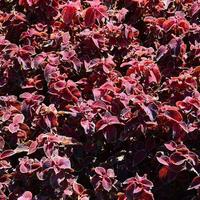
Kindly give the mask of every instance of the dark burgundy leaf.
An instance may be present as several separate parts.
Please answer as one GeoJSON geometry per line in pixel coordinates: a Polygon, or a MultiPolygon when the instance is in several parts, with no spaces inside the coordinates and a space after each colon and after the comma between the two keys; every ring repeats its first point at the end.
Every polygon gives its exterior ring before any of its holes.
{"type": "Polygon", "coordinates": [[[98,121],[96,125],[96,129],[99,131],[102,130],[108,126],[116,124],[122,125],[124,124],[120,122],[116,116],[106,116],[104,117],[100,120],[98,121]]]}
{"type": "Polygon", "coordinates": [[[193,179],[191,184],[188,189],[194,189],[198,190],[200,187],[200,177],[198,176],[193,179]]]}

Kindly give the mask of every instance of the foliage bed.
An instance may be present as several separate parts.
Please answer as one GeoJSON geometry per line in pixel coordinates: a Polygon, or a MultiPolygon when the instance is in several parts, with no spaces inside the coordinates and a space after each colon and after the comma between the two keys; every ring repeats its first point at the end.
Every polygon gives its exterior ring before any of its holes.
{"type": "Polygon", "coordinates": [[[42,0],[0,0],[0,200],[65,200],[71,199],[86,200],[90,199],[109,200],[200,200],[200,61],[200,0],[96,0],[92,1],[42,0]]]}

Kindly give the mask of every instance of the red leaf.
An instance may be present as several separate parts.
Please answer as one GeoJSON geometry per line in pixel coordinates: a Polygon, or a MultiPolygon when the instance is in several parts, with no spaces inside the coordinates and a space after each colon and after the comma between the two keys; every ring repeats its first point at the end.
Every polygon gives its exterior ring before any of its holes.
{"type": "Polygon", "coordinates": [[[173,153],[172,153],[170,157],[170,162],[175,165],[182,165],[186,160],[186,159],[181,153],[177,152],[173,153]]]}
{"type": "Polygon", "coordinates": [[[71,23],[72,20],[75,15],[77,10],[74,6],[68,5],[63,9],[62,14],[62,16],[65,23],[67,24],[71,23]]]}
{"type": "Polygon", "coordinates": [[[97,48],[101,48],[99,46],[98,39],[96,39],[93,37],[91,38],[93,42],[97,48]]]}
{"type": "Polygon", "coordinates": [[[163,166],[159,171],[159,178],[162,179],[166,178],[169,170],[167,166],[163,166]]]}
{"type": "Polygon", "coordinates": [[[14,150],[5,150],[4,152],[0,154],[0,159],[4,159],[12,156],[16,153],[15,152],[14,150]]]}
{"type": "Polygon", "coordinates": [[[184,30],[182,31],[186,31],[185,32],[189,30],[190,26],[190,24],[185,20],[180,20],[179,22],[179,26],[184,30]]]}
{"type": "Polygon", "coordinates": [[[96,9],[96,15],[97,19],[100,19],[104,17],[107,18],[108,16],[106,10],[107,12],[107,7],[102,5],[99,5],[96,9]]]}
{"type": "Polygon", "coordinates": [[[90,26],[94,24],[96,19],[95,9],[92,7],[91,7],[87,9],[85,15],[85,22],[86,26],[90,26]]]}
{"type": "Polygon", "coordinates": [[[154,200],[153,194],[151,192],[144,190],[143,191],[141,195],[140,194],[140,199],[143,200],[154,200]]]}
{"type": "Polygon", "coordinates": [[[165,111],[165,116],[170,120],[177,121],[175,122],[180,122],[184,119],[183,118],[180,112],[174,109],[169,109],[165,111]]]}
{"type": "Polygon", "coordinates": [[[85,190],[83,186],[81,184],[73,182],[75,183],[73,183],[73,188],[74,190],[78,195],[82,195],[85,190]]]}
{"type": "Polygon", "coordinates": [[[168,20],[167,20],[163,23],[163,27],[166,32],[170,30],[173,26],[175,23],[175,21],[171,19],[168,20]]]}
{"type": "Polygon", "coordinates": [[[117,200],[127,200],[127,198],[125,194],[123,193],[118,193],[117,196],[118,196],[117,200]]]}
{"type": "Polygon", "coordinates": [[[26,0],[19,0],[19,5],[22,6],[26,5],[26,0]]]}

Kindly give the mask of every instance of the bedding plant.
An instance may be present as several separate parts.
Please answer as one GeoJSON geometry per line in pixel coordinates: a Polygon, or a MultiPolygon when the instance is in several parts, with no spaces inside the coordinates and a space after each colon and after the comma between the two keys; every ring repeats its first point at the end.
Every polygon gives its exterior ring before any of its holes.
{"type": "Polygon", "coordinates": [[[103,200],[200,200],[200,0],[70,0],[0,0],[0,200],[103,200]]]}

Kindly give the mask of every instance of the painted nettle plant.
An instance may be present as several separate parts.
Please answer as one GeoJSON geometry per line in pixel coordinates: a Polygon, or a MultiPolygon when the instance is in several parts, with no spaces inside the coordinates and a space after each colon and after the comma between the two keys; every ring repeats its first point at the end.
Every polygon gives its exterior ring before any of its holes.
{"type": "Polygon", "coordinates": [[[0,0],[0,200],[128,200],[200,200],[200,0],[33,0],[0,0]]]}

